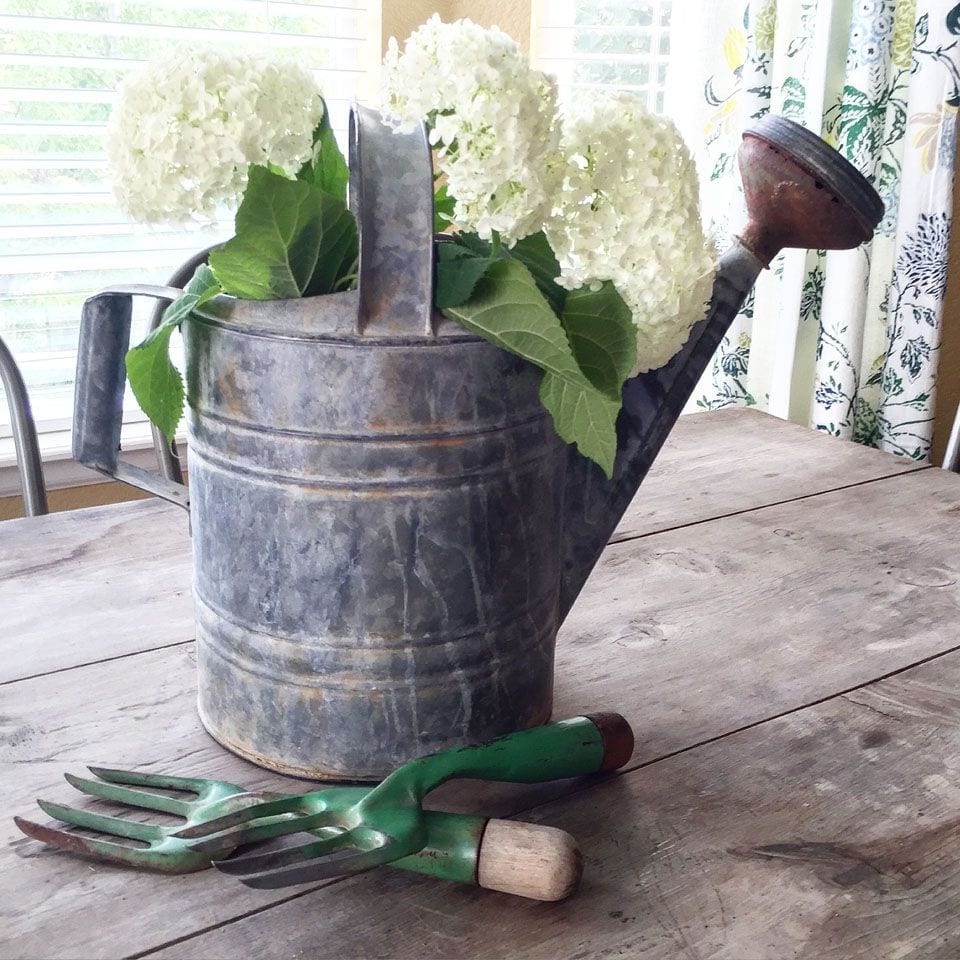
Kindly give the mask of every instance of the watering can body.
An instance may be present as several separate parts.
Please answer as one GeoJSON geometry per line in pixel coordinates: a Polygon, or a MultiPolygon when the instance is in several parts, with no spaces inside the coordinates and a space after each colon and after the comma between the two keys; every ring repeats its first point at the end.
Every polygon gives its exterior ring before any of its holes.
{"type": "MultiPolygon", "coordinates": [[[[212,735],[231,750],[270,768],[314,778],[378,779],[407,759],[542,723],[550,718],[556,632],[767,257],[739,241],[722,259],[709,315],[695,327],[685,348],[665,367],[626,384],[613,480],[556,438],[551,419],[538,401],[539,371],[466,331],[432,311],[432,175],[425,135],[393,135],[373,112],[355,109],[351,135],[352,201],[360,229],[360,289],[308,300],[256,302],[217,297],[183,326],[186,362],[200,719],[212,735]]],[[[76,459],[185,505],[187,492],[118,459],[119,416],[132,294],[176,295],[164,288],[116,288],[86,302],[82,324],[74,433],[76,459]]],[[[837,194],[864,186],[841,182],[826,152],[811,160],[810,182],[825,175],[837,194]]],[[[867,199],[851,205],[866,240],[874,211],[867,199]]]]}
{"type": "Polygon", "coordinates": [[[307,777],[379,778],[409,757],[539,724],[549,720],[560,579],[564,450],[537,398],[538,378],[530,365],[474,337],[312,339],[279,304],[263,303],[255,310],[275,312],[283,331],[252,333],[249,322],[214,323],[200,316],[184,326],[188,378],[191,517],[198,647],[200,713],[206,727],[219,741],[250,759],[307,777]]]}

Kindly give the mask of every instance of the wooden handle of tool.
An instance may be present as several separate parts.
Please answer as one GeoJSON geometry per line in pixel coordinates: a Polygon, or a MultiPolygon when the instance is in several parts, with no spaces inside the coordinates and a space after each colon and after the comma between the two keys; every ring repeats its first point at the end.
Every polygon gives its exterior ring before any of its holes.
{"type": "Polygon", "coordinates": [[[486,826],[478,853],[477,884],[484,888],[542,901],[559,901],[569,896],[577,889],[582,873],[582,857],[575,839],[563,830],[548,826],[508,820],[490,819],[486,826]]]}

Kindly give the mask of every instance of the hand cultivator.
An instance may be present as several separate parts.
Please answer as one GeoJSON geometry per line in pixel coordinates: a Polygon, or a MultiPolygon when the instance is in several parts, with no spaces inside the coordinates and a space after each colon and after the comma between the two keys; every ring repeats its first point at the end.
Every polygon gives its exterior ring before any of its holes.
{"type": "Polygon", "coordinates": [[[540,899],[560,899],[574,890],[580,874],[580,855],[570,835],[551,827],[422,810],[421,800],[445,780],[461,777],[532,784],[617,768],[630,759],[634,735],[625,720],[615,713],[573,719],[517,733],[481,746],[459,748],[408,762],[377,787],[333,787],[300,795],[246,791],[226,781],[130,772],[91,766],[95,780],[65,775],[69,783],[85,794],[124,806],[177,815],[187,822],[169,826],[144,823],[38,800],[45,813],[64,823],[104,834],[96,839],[15,817],[20,830],[37,840],[105,862],[175,873],[202,870],[213,862],[221,871],[240,876],[249,887],[274,888],[363,871],[382,864],[540,899]],[[278,851],[225,860],[238,847],[297,833],[312,833],[311,842],[278,851]],[[195,794],[192,800],[156,793],[156,788],[195,794]],[[139,841],[146,846],[135,848],[119,843],[120,839],[139,841]]]}

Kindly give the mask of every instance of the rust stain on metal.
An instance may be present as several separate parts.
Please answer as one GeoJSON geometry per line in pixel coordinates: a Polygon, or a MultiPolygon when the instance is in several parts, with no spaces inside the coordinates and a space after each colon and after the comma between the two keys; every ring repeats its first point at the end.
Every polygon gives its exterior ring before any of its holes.
{"type": "Polygon", "coordinates": [[[246,392],[237,382],[237,376],[235,365],[227,361],[223,370],[217,378],[216,387],[221,401],[227,410],[234,416],[242,416],[246,411],[246,405],[245,400],[246,392]]]}
{"type": "MultiPolygon", "coordinates": [[[[811,248],[848,249],[856,247],[870,238],[876,225],[873,208],[847,202],[840,194],[840,190],[829,182],[829,175],[815,166],[816,155],[805,157],[802,149],[793,149],[788,153],[762,134],[749,130],[744,136],[738,155],[750,220],[739,236],[744,244],[767,264],[783,248],[811,248]]],[[[852,178],[855,170],[845,174],[852,178]]]]}

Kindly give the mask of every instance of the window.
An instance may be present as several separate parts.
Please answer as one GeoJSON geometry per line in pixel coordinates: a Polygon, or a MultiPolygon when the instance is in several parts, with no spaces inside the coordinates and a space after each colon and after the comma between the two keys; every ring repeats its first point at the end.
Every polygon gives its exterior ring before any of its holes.
{"type": "Polygon", "coordinates": [[[657,112],[663,112],[670,49],[669,32],[672,2],[668,0],[535,0],[533,37],[534,55],[540,68],[557,76],[561,91],[580,91],[594,89],[630,90],[644,96],[648,107],[657,112]]]}
{"type": "MultiPolygon", "coordinates": [[[[127,282],[162,283],[192,253],[230,235],[230,220],[202,229],[186,230],[130,224],[111,197],[101,139],[119,80],[139,62],[185,44],[211,44],[269,50],[313,68],[324,92],[338,136],[344,133],[350,100],[368,97],[380,51],[380,12],[375,0],[3,0],[0,16],[0,332],[23,370],[46,456],[65,455],[69,449],[75,355],[81,305],[85,297],[108,285],[127,282]]],[[[127,398],[125,443],[148,442],[149,431],[132,398],[127,398]]],[[[0,463],[14,460],[9,413],[4,397],[0,402],[0,463]]],[[[134,318],[134,342],[143,335],[151,305],[140,298],[134,318]]]]}

